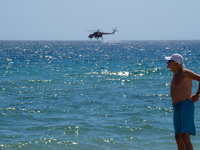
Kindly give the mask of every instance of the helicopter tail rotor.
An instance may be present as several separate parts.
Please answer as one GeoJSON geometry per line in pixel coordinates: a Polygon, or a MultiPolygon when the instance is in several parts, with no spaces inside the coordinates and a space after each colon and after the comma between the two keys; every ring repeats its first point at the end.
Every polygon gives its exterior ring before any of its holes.
{"type": "Polygon", "coordinates": [[[119,32],[116,30],[116,26],[115,29],[111,29],[113,30],[113,35],[115,32],[119,32]]]}

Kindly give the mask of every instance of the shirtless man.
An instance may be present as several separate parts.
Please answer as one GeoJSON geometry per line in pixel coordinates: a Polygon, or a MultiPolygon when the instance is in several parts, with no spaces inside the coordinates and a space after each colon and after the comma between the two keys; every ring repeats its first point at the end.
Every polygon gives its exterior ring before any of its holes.
{"type": "Polygon", "coordinates": [[[190,135],[195,135],[196,133],[195,123],[194,118],[194,103],[199,100],[200,95],[200,75],[197,74],[188,69],[184,68],[183,67],[183,57],[179,54],[173,54],[173,55],[169,57],[165,57],[166,60],[168,60],[167,65],[168,63],[167,68],[169,68],[173,73],[173,77],[171,81],[170,88],[171,96],[173,104],[174,112],[173,118],[174,124],[175,133],[175,137],[178,149],[179,150],[193,150],[193,147],[190,140],[190,135]],[[199,81],[199,86],[196,94],[192,96],[192,80],[194,80],[199,81]]]}

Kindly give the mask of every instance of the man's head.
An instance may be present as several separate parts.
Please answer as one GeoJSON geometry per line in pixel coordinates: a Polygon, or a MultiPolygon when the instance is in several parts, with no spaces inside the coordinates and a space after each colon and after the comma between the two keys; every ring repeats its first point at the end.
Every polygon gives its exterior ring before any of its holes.
{"type": "Polygon", "coordinates": [[[174,66],[175,64],[175,67],[177,63],[179,67],[180,65],[182,68],[183,64],[183,57],[179,54],[174,54],[168,57],[165,57],[166,61],[167,59],[168,61],[167,65],[168,64],[167,68],[170,68],[174,66]]]}
{"type": "Polygon", "coordinates": [[[183,63],[183,57],[179,54],[174,54],[169,57],[165,57],[165,59],[169,61],[170,60],[172,60],[176,62],[180,65],[184,64],[183,63]]]}

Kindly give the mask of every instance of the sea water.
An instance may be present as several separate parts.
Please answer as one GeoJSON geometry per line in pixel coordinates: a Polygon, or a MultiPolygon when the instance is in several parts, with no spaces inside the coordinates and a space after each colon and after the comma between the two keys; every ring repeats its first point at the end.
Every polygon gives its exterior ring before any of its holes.
{"type": "MultiPolygon", "coordinates": [[[[143,150],[167,150],[176,149],[176,143],[174,138],[172,101],[170,95],[170,84],[173,73],[167,67],[167,62],[163,57],[178,53],[182,54],[184,58],[184,66],[200,75],[200,41],[0,41],[0,149],[10,150],[25,149],[36,149],[47,150],[52,149],[61,150],[65,149],[74,150],[143,150]]],[[[195,113],[197,136],[190,136],[195,150],[200,148],[200,102],[195,102],[195,113]]],[[[198,82],[194,81],[192,90],[194,95],[198,88],[198,82]]]]}

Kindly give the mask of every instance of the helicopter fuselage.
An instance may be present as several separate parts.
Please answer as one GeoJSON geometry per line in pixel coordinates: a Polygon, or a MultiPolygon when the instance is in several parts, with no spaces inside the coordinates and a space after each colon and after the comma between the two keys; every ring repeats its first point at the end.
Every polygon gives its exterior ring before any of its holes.
{"type": "Polygon", "coordinates": [[[100,31],[98,29],[97,32],[92,33],[94,34],[91,34],[88,36],[90,39],[94,37],[98,39],[100,38],[104,39],[102,38],[103,34],[114,34],[115,32],[116,30],[117,32],[116,28],[112,30],[115,30],[111,33],[98,32],[100,31]]]}

